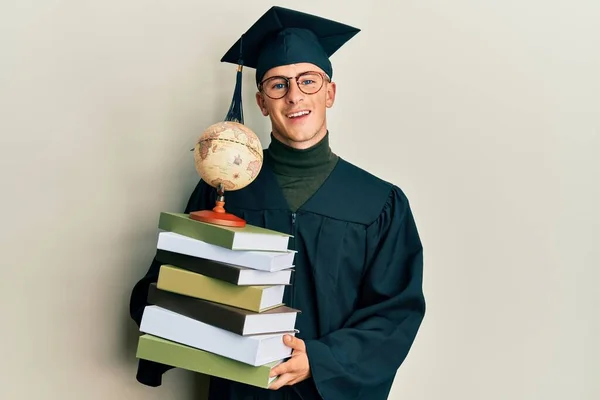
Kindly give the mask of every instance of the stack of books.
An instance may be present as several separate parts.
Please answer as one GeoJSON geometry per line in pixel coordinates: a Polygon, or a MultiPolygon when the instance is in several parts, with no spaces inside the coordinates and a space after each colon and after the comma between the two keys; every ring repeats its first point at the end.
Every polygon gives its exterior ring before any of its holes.
{"type": "Polygon", "coordinates": [[[300,310],[287,307],[283,302],[284,290],[291,282],[295,252],[287,249],[290,235],[250,225],[240,228],[213,225],[191,219],[188,214],[162,212],[159,219],[159,233],[156,258],[161,264],[157,282],[149,287],[148,303],[141,321],[137,357],[184,369],[265,388],[276,378],[269,378],[271,369],[291,355],[291,349],[283,344],[283,334],[296,335],[296,318],[300,310]]]}

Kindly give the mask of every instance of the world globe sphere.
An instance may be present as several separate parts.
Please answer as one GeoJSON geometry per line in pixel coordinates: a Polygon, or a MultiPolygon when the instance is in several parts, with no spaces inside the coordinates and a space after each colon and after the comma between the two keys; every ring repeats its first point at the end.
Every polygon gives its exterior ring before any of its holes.
{"type": "Polygon", "coordinates": [[[260,140],[254,132],[243,124],[233,121],[223,121],[209,126],[200,136],[194,148],[194,161],[196,170],[204,182],[215,188],[221,187],[226,191],[234,191],[244,188],[254,181],[263,166],[263,150],[260,140]]]}

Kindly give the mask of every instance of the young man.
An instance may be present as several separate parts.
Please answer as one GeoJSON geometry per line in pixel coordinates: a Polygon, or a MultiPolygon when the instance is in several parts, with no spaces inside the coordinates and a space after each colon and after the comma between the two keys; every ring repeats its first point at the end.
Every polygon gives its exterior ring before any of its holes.
{"type": "MultiPolygon", "coordinates": [[[[274,6],[227,52],[222,61],[238,63],[241,58],[246,66],[256,68],[257,93],[256,100],[262,113],[270,118],[272,126],[271,143],[265,154],[263,168],[254,182],[244,189],[227,193],[227,210],[253,224],[293,234],[291,248],[297,250],[292,285],[286,288],[285,303],[302,311],[297,320],[298,336],[285,341],[293,350],[291,359],[273,369],[272,374],[280,376],[267,390],[215,378],[210,382],[210,399],[227,400],[257,399],[338,400],[383,400],[387,398],[396,372],[406,357],[424,317],[425,303],[422,288],[423,258],[422,247],[407,198],[399,188],[376,177],[338,157],[330,150],[325,110],[334,104],[336,90],[329,56],[359,31],[354,28],[318,17],[274,6]]],[[[134,288],[131,299],[131,316],[139,324],[145,304],[149,283],[156,281],[159,265],[155,260],[146,275],[134,288]]],[[[191,195],[185,212],[213,208],[216,191],[201,180],[191,195]]],[[[137,379],[145,384],[157,387],[167,366],[140,360],[137,379]]]]}

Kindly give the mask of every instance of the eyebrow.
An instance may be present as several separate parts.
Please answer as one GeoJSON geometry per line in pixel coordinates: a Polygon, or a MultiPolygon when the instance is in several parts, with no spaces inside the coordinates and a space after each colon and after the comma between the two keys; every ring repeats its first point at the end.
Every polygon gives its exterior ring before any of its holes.
{"type": "Polygon", "coordinates": [[[265,78],[265,80],[268,79],[276,77],[284,77],[290,79],[295,78],[301,75],[311,72],[318,72],[316,71],[307,70],[299,73],[295,76],[287,76],[283,74],[278,74],[265,78]]]}

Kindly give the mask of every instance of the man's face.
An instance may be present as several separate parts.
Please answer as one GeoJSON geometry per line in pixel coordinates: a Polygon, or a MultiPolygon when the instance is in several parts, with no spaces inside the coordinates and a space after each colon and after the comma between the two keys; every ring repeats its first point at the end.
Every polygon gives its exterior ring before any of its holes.
{"type": "MultiPolygon", "coordinates": [[[[270,89],[272,97],[280,97],[272,94],[277,92],[281,93],[285,92],[284,86],[272,80],[264,84],[263,91],[256,94],[257,102],[264,116],[269,116],[272,124],[273,135],[279,140],[292,147],[301,149],[310,147],[320,141],[325,135],[327,131],[326,118],[326,109],[333,105],[335,97],[335,83],[330,83],[321,69],[313,64],[304,63],[276,67],[268,71],[262,79],[263,82],[271,77],[280,76],[290,78],[289,89],[285,95],[278,99],[271,98],[267,95],[270,89]],[[324,77],[321,89],[313,94],[307,94],[300,90],[295,78],[310,71],[322,73],[324,77]]],[[[305,91],[308,91],[312,81],[301,78],[299,82],[305,91]]]]}

